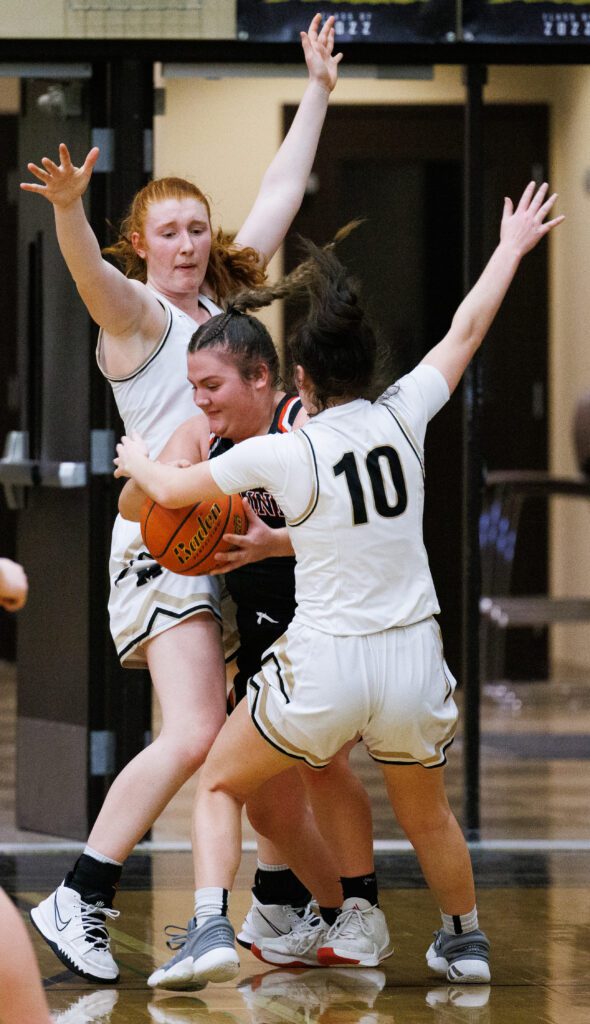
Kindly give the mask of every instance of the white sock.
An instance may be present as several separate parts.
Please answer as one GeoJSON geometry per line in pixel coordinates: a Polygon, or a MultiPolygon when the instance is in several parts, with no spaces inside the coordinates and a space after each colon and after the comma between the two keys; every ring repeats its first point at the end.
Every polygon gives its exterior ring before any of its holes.
{"type": "Polygon", "coordinates": [[[228,900],[229,895],[228,890],[221,887],[203,887],[195,890],[195,908],[196,926],[199,927],[204,923],[207,918],[215,916],[227,916],[228,900]]]}
{"type": "Polygon", "coordinates": [[[288,870],[289,866],[286,864],[267,864],[263,862],[259,859],[257,859],[257,868],[262,871],[272,872],[276,872],[288,870]]]}
{"type": "Polygon", "coordinates": [[[448,934],[455,935],[462,934],[476,930],[478,927],[478,917],[476,905],[469,913],[461,915],[450,915],[446,914],[441,911],[441,916],[444,932],[448,934]]]}
{"type": "Polygon", "coordinates": [[[83,851],[83,854],[91,857],[97,861],[102,863],[106,863],[122,867],[124,863],[113,859],[101,853],[86,845],[83,851]]]}

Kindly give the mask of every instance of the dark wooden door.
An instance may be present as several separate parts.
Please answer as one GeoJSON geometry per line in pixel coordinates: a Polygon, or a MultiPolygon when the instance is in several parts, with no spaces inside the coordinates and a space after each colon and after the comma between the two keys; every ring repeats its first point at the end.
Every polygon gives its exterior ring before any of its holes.
{"type": "MultiPolygon", "coordinates": [[[[291,268],[298,258],[296,233],[324,243],[349,219],[363,217],[366,222],[341,245],[342,258],[360,280],[379,334],[391,352],[394,377],[410,369],[443,336],[462,297],[463,109],[457,106],[334,106],[329,109],[308,193],[287,244],[286,265],[291,268]]],[[[484,453],[488,469],[547,467],[547,245],[542,245],[526,259],[484,346],[484,453]]],[[[461,389],[428,428],[426,451],[427,495],[425,514],[425,536],[442,612],[441,616],[447,659],[457,673],[460,667],[461,605],[461,389]]],[[[545,106],[488,106],[485,113],[484,242],[489,255],[497,242],[504,195],[517,199],[530,178],[542,179],[547,173],[548,126],[545,106]]],[[[534,509],[522,532],[523,542],[517,554],[515,586],[525,592],[542,592],[547,578],[547,524],[543,510],[534,509]]],[[[542,634],[520,631],[511,638],[507,668],[509,678],[539,678],[546,670],[546,637],[542,634]]],[[[286,309],[286,331],[296,313],[286,309]]],[[[293,109],[285,110],[285,126],[291,123],[293,109]]]]}

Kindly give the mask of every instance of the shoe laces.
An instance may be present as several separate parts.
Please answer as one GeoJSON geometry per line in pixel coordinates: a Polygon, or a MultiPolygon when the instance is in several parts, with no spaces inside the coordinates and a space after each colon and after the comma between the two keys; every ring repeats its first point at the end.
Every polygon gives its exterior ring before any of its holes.
{"type": "Polygon", "coordinates": [[[173,924],[165,925],[164,932],[168,937],[166,940],[166,944],[169,949],[173,951],[182,949],[186,943],[190,931],[194,930],[196,926],[195,917],[188,922],[187,926],[182,926],[173,924]]]}
{"type": "Polygon", "coordinates": [[[291,931],[286,937],[293,952],[306,952],[315,942],[322,925],[322,919],[307,907],[304,914],[294,925],[291,931]]]}
{"type": "Polygon", "coordinates": [[[120,914],[118,910],[81,901],[81,910],[80,917],[86,940],[97,950],[106,950],[109,946],[109,935],[104,918],[117,919],[120,914]]]}
{"type": "Polygon", "coordinates": [[[331,940],[335,938],[354,938],[358,933],[359,929],[367,937],[371,937],[371,928],[367,917],[373,912],[374,908],[371,906],[364,909],[353,907],[342,911],[328,931],[327,939],[331,940]]]}

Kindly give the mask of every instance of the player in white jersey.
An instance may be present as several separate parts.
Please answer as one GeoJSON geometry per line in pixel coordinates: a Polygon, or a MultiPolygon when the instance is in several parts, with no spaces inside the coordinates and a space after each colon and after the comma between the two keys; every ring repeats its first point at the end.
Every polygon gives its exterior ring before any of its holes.
{"type": "MultiPolygon", "coordinates": [[[[203,192],[185,179],[167,178],[152,181],[137,193],[121,229],[121,241],[107,251],[120,260],[124,274],[102,258],[98,243],[86,219],[82,200],[99,153],[94,147],[80,168],[73,166],[67,148],[61,144],[59,164],[47,158],[28,167],[41,184],[23,183],[23,189],[42,195],[53,204],[60,249],[91,316],[100,327],[98,358],[101,370],[112,383],[124,422],[144,431],[154,457],[176,427],[195,412],[186,378],[186,345],[197,326],[207,321],[231,289],[264,281],[264,268],[283,240],[304,194],[340,58],[333,55],[334,21],[317,15],[301,38],[310,79],[290,130],[264,177],[255,204],[235,239],[211,228],[209,204],[203,192]]],[[[225,718],[225,666],[220,642],[218,580],[184,580],[145,560],[137,528],[119,522],[115,530],[111,565],[112,595],[110,606],[113,633],[123,664],[147,664],[162,710],[163,725],[159,736],[126,766],[113,783],[89,837],[85,851],[58,890],[31,912],[34,924],[67,966],[92,981],[117,981],[119,971],[110,951],[105,918],[118,916],[111,906],[124,861],[178,789],[199,767],[225,718]]]]}
{"type": "MultiPolygon", "coordinates": [[[[428,966],[455,982],[489,982],[489,942],[479,927],[468,847],[445,795],[443,763],[456,721],[452,679],[445,669],[439,633],[432,616],[438,610],[423,544],[421,522],[423,495],[422,449],[426,424],[447,399],[485,335],[523,257],[561,218],[545,220],[556,199],[531,181],[516,209],[505,199],[499,243],[480,278],[458,309],[447,334],[415,370],[371,405],[363,400],[375,361],[376,341],[351,283],[333,253],[310,247],[310,258],[286,284],[259,296],[246,295],[226,317],[302,288],[307,291],[311,308],[288,344],[296,385],[312,424],[286,436],[251,438],[210,462],[181,470],[150,461],[140,440],[124,438],[118,448],[116,475],[130,475],[151,498],[172,508],[261,485],[273,495],[283,510],[296,556],[296,616],[285,635],[266,653],[261,672],[248,684],[248,709],[242,703],[217,737],[204,767],[195,803],[193,833],[196,881],[196,919],[181,950],[148,980],[152,986],[176,987],[233,978],[240,966],[225,908],[240,860],[241,805],[251,791],[298,759],[321,769],[345,740],[360,735],[382,770],[393,811],[416,851],[424,876],[441,909],[442,925],[427,953],[428,966]]],[[[372,911],[352,901],[322,938],[317,959],[346,961],[350,922],[372,911]]]]}
{"type": "MultiPolygon", "coordinates": [[[[288,865],[314,894],[322,920],[331,925],[344,898],[360,897],[379,910],[377,881],[374,868],[371,810],[368,795],[348,764],[351,742],[334,758],[327,770],[319,774],[300,764],[258,788],[245,804],[248,817],[258,834],[259,869],[256,873],[252,906],[236,939],[263,959],[280,964],[317,966],[316,952],[309,932],[310,914],[305,912],[311,893],[276,868],[267,879],[267,840],[283,851],[288,865]],[[262,954],[263,941],[283,934],[281,949],[262,954]]],[[[253,316],[214,317],[196,331],[189,345],[187,368],[196,406],[207,414],[184,421],[170,440],[173,453],[191,464],[201,461],[207,425],[211,430],[209,457],[214,459],[246,438],[290,433],[309,421],[299,398],[287,396],[280,386],[278,353],[266,328],[253,316]]],[[[233,706],[246,696],[248,680],[260,671],[265,653],[285,633],[295,614],[295,562],[285,529],[285,516],[273,496],[260,487],[242,494],[251,525],[244,538],[229,538],[247,546],[258,531],[271,530],[277,556],[241,565],[240,549],[216,557],[224,569],[234,566],[224,577],[235,604],[239,644],[237,671],[233,681],[233,706]]],[[[126,518],[138,520],[146,495],[130,480],[121,491],[119,506],[126,518]]],[[[380,911],[374,915],[384,933],[385,922],[380,911]]],[[[163,450],[162,461],[169,461],[167,448],[163,450]]]]}

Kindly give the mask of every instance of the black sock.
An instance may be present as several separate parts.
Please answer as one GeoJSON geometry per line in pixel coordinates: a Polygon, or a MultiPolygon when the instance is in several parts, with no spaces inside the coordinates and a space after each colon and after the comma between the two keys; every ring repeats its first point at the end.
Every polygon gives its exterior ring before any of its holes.
{"type": "Polygon", "coordinates": [[[323,921],[329,926],[333,925],[341,912],[341,908],[328,908],[319,906],[320,915],[323,921]]]}
{"type": "Polygon", "coordinates": [[[289,868],[273,871],[269,871],[260,868],[256,871],[254,884],[252,891],[255,897],[263,904],[269,904],[290,905],[296,907],[304,907],[311,900],[311,894],[289,868]]]}
{"type": "Polygon", "coordinates": [[[367,875],[352,877],[341,877],[340,881],[342,885],[344,900],[351,898],[361,898],[367,900],[371,905],[378,906],[378,889],[375,871],[367,875]]]}
{"type": "Polygon", "coordinates": [[[77,861],[72,872],[68,873],[65,882],[66,886],[75,890],[89,903],[103,902],[105,906],[111,907],[114,899],[122,871],[122,866],[102,862],[86,854],[82,854],[77,861]]]}

